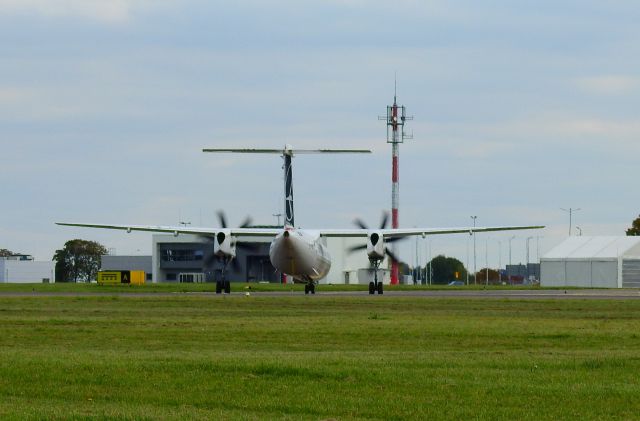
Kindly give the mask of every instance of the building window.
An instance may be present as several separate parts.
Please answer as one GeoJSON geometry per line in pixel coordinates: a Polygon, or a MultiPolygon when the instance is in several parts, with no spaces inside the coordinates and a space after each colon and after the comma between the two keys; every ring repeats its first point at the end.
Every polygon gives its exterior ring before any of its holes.
{"type": "Polygon", "coordinates": [[[161,260],[165,262],[177,262],[198,261],[202,261],[204,253],[203,250],[187,249],[167,249],[161,249],[161,260]]]}

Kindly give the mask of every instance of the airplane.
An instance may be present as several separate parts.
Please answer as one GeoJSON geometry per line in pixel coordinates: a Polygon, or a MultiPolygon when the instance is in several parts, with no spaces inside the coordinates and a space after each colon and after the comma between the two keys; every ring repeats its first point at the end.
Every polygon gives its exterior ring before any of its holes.
{"type": "Polygon", "coordinates": [[[370,229],[359,220],[355,220],[359,228],[345,229],[308,229],[296,228],[294,224],[292,161],[294,154],[322,153],[370,153],[370,150],[348,149],[323,149],[315,150],[295,149],[290,144],[281,149],[259,149],[217,148],[203,149],[203,152],[228,153],[258,153],[279,154],[284,158],[285,200],[285,220],[282,228],[251,228],[247,222],[236,228],[228,228],[224,221],[221,228],[143,225],[78,223],[72,222],[56,222],[57,225],[118,230],[169,233],[175,236],[182,234],[192,234],[212,239],[214,243],[214,254],[223,261],[222,279],[216,282],[216,293],[230,293],[230,283],[225,277],[227,266],[236,256],[237,239],[241,236],[264,237],[272,237],[269,252],[270,262],[276,270],[293,278],[295,282],[305,283],[305,294],[315,294],[316,283],[327,275],[331,267],[331,257],[324,243],[326,237],[356,237],[366,239],[366,244],[353,247],[352,251],[365,249],[374,272],[374,280],[369,283],[369,294],[383,294],[383,283],[378,280],[378,269],[385,257],[398,261],[386,244],[411,236],[420,236],[450,234],[540,229],[545,227],[536,225],[524,226],[467,227],[451,228],[402,228],[394,229],[386,228],[386,216],[379,228],[370,229]]]}

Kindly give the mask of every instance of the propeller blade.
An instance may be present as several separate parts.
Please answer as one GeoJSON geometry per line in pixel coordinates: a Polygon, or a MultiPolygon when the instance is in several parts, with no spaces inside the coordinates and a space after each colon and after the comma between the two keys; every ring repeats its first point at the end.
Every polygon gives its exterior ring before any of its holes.
{"type": "Polygon", "coordinates": [[[238,272],[240,269],[240,265],[237,259],[233,258],[230,262],[231,267],[234,272],[238,272]]]}
{"type": "Polygon", "coordinates": [[[385,238],[385,243],[392,243],[394,242],[403,240],[409,238],[407,237],[393,237],[389,238],[385,238]]]}
{"type": "Polygon", "coordinates": [[[357,218],[353,221],[354,225],[355,225],[362,229],[368,230],[369,229],[367,225],[359,218],[357,218]]]}
{"type": "Polygon", "coordinates": [[[252,222],[252,218],[249,216],[247,216],[243,222],[239,227],[242,228],[247,228],[251,226],[252,222]]]}
{"type": "Polygon", "coordinates": [[[401,262],[387,247],[385,250],[386,255],[394,262],[396,263],[400,263],[401,262]]]}
{"type": "Polygon", "coordinates": [[[348,250],[349,253],[352,253],[356,251],[363,250],[367,248],[367,244],[360,244],[362,245],[358,245],[350,247],[348,250]]]}
{"type": "Polygon", "coordinates": [[[221,210],[217,212],[217,214],[221,228],[225,229],[226,227],[227,229],[227,222],[226,217],[223,211],[221,210]]]}
{"type": "Polygon", "coordinates": [[[388,212],[384,211],[383,212],[383,213],[380,225],[380,229],[384,229],[387,227],[388,221],[388,216],[389,216],[388,212]]]}

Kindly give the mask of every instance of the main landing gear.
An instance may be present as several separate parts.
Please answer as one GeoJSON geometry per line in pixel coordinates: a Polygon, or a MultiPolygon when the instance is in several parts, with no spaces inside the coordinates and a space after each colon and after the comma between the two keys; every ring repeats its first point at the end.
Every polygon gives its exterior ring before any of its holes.
{"type": "Polygon", "coordinates": [[[226,279],[226,273],[227,267],[231,259],[229,258],[224,258],[222,271],[222,280],[216,280],[216,294],[220,294],[223,292],[229,295],[231,291],[230,286],[230,281],[226,279]]]}
{"type": "Polygon", "coordinates": [[[227,280],[223,281],[220,280],[216,281],[216,294],[220,294],[223,292],[227,294],[230,294],[230,281],[227,280]]]}
{"type": "Polygon", "coordinates": [[[315,284],[312,282],[305,284],[305,294],[315,294],[315,284]]]}
{"type": "Polygon", "coordinates": [[[383,282],[378,280],[378,270],[380,265],[382,261],[381,259],[370,259],[371,266],[374,271],[374,281],[369,283],[369,294],[373,296],[376,292],[380,295],[384,294],[383,293],[383,282]]]}

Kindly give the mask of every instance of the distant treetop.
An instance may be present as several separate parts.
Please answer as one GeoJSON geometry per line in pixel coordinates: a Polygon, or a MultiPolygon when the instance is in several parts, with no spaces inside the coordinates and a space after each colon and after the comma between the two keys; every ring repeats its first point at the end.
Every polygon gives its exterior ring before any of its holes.
{"type": "Polygon", "coordinates": [[[626,235],[629,236],[639,236],[640,234],[640,215],[639,217],[635,219],[632,223],[632,227],[626,230],[626,235]]]}
{"type": "Polygon", "coordinates": [[[7,249],[0,249],[0,257],[8,257],[13,255],[16,254],[7,249]]]}

